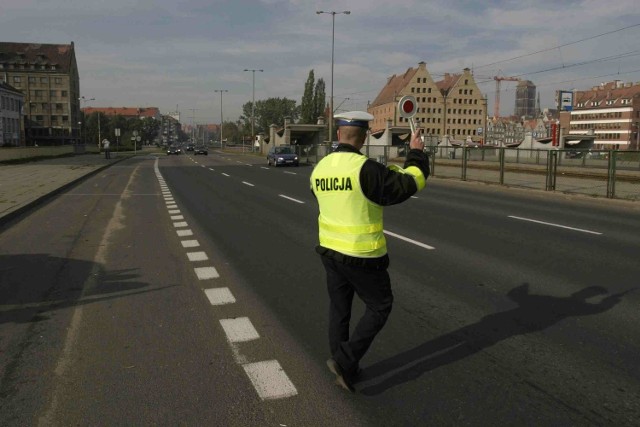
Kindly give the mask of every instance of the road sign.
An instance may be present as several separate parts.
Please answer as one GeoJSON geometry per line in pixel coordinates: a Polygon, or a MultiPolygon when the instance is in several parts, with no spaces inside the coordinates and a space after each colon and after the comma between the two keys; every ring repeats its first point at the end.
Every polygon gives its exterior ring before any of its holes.
{"type": "Polygon", "coordinates": [[[115,136],[118,136],[119,138],[120,134],[120,128],[116,128],[114,129],[115,131],[115,136]]]}
{"type": "Polygon", "coordinates": [[[401,98],[398,104],[398,109],[401,117],[408,119],[414,117],[417,112],[418,105],[417,104],[416,98],[410,95],[406,95],[401,98]]]}

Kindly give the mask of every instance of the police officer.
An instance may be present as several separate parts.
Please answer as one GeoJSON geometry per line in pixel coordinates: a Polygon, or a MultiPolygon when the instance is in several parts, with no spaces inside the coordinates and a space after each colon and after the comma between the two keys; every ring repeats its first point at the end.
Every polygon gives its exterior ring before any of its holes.
{"type": "Polygon", "coordinates": [[[403,169],[396,165],[388,167],[369,159],[359,151],[364,145],[372,115],[365,112],[354,111],[335,115],[339,143],[336,149],[317,164],[311,175],[311,188],[319,203],[319,245],[315,250],[320,254],[326,273],[330,303],[329,340],[331,356],[327,363],[330,370],[336,377],[336,383],[347,390],[353,392],[353,383],[359,371],[359,362],[366,352],[377,334],[385,324],[392,308],[393,297],[387,270],[389,262],[383,228],[383,207],[403,202],[418,191],[424,189],[429,172],[429,163],[419,131],[411,135],[410,148],[403,169]],[[366,310],[350,337],[349,326],[354,292],[366,305],[366,310]]]}

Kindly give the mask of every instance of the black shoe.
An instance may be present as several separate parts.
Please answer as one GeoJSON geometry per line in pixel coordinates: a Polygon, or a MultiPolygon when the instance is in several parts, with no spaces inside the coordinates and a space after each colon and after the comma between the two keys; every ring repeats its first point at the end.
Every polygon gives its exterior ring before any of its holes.
{"type": "Polygon", "coordinates": [[[348,379],[344,374],[340,366],[333,358],[329,358],[326,363],[329,369],[336,377],[336,384],[348,391],[354,394],[355,390],[348,379]]]}

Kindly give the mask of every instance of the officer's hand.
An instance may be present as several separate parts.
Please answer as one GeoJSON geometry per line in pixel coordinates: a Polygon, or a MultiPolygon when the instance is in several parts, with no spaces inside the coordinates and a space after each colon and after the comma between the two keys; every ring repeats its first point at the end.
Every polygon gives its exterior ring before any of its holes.
{"type": "Polygon", "coordinates": [[[417,149],[423,151],[424,147],[424,144],[421,137],[422,133],[422,129],[417,129],[415,133],[412,133],[411,137],[410,146],[411,149],[417,149]]]}

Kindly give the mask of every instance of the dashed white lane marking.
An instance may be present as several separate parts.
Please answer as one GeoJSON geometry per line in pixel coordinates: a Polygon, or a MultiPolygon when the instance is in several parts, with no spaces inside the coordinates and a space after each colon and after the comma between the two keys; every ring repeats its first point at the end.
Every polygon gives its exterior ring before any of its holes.
{"type": "Polygon", "coordinates": [[[219,278],[220,277],[215,267],[196,267],[198,268],[194,268],[194,270],[199,280],[206,280],[210,279],[219,278]]]}
{"type": "Polygon", "coordinates": [[[185,241],[181,241],[182,246],[185,248],[199,247],[200,245],[198,241],[199,240],[183,240],[185,241]]]}
{"type": "Polygon", "coordinates": [[[242,181],[242,183],[248,186],[254,187],[254,184],[252,184],[248,182],[242,181]]]}
{"type": "Polygon", "coordinates": [[[182,212],[178,209],[172,209],[174,210],[169,210],[168,212],[170,215],[179,214],[182,212]]]}
{"type": "Polygon", "coordinates": [[[173,215],[169,218],[172,220],[183,220],[184,218],[184,216],[182,215],[173,215]]]}
{"type": "Polygon", "coordinates": [[[387,230],[383,230],[384,233],[388,235],[392,236],[404,241],[411,243],[420,247],[422,247],[428,250],[433,250],[436,248],[434,247],[426,244],[397,234],[391,232],[387,230]]]}
{"type": "Polygon", "coordinates": [[[192,236],[193,234],[192,230],[188,229],[186,230],[177,230],[177,234],[179,237],[183,237],[192,236]]]}
{"type": "Polygon", "coordinates": [[[165,202],[169,204],[175,203],[175,199],[174,201],[173,197],[167,198],[165,196],[165,202]]]}
{"type": "Polygon", "coordinates": [[[285,195],[280,194],[279,196],[286,199],[293,201],[300,204],[304,204],[305,202],[289,197],[285,195]]]}
{"type": "Polygon", "coordinates": [[[187,253],[188,259],[193,262],[201,261],[205,261],[209,259],[205,252],[199,251],[201,252],[191,252],[187,253]]]}
{"type": "Polygon", "coordinates": [[[178,208],[176,204],[175,203],[173,204],[168,204],[166,205],[167,209],[176,209],[178,208]]]}
{"type": "Polygon", "coordinates": [[[509,218],[541,224],[555,227],[567,229],[575,231],[581,232],[598,235],[602,235],[602,233],[600,232],[577,228],[567,226],[553,223],[545,222],[537,220],[526,218],[514,216],[508,216],[509,218]]]}
{"type": "Polygon", "coordinates": [[[221,288],[216,288],[206,289],[205,293],[211,304],[212,305],[222,305],[235,303],[236,301],[229,288],[225,287],[221,288]]]}
{"type": "Polygon", "coordinates": [[[225,173],[222,173],[223,177],[224,176],[228,177],[231,176],[225,173]]]}
{"type": "Polygon", "coordinates": [[[250,164],[245,163],[246,166],[252,167],[254,165],[250,164]]]}
{"type": "Polygon", "coordinates": [[[244,364],[243,367],[259,396],[262,400],[271,400],[289,397],[297,395],[297,390],[284,371],[277,360],[270,360],[253,363],[244,364]]]}
{"type": "Polygon", "coordinates": [[[173,224],[175,229],[176,228],[186,227],[188,226],[187,222],[174,222],[173,224]]]}
{"type": "Polygon", "coordinates": [[[298,174],[294,172],[284,171],[285,174],[297,175],[298,174]]]}
{"type": "Polygon", "coordinates": [[[415,196],[411,196],[412,197],[410,198],[417,199],[419,198],[415,196]]]}
{"type": "Polygon", "coordinates": [[[260,337],[248,317],[237,317],[239,318],[221,319],[220,322],[228,339],[231,343],[244,342],[254,340],[260,337]]]}
{"type": "Polygon", "coordinates": [[[270,170],[270,168],[266,167],[261,167],[261,169],[270,170]]]}
{"type": "Polygon", "coordinates": [[[201,165],[202,168],[206,168],[206,166],[205,165],[201,165]]]}
{"type": "Polygon", "coordinates": [[[210,171],[216,171],[212,168],[209,168],[210,171]]]}

